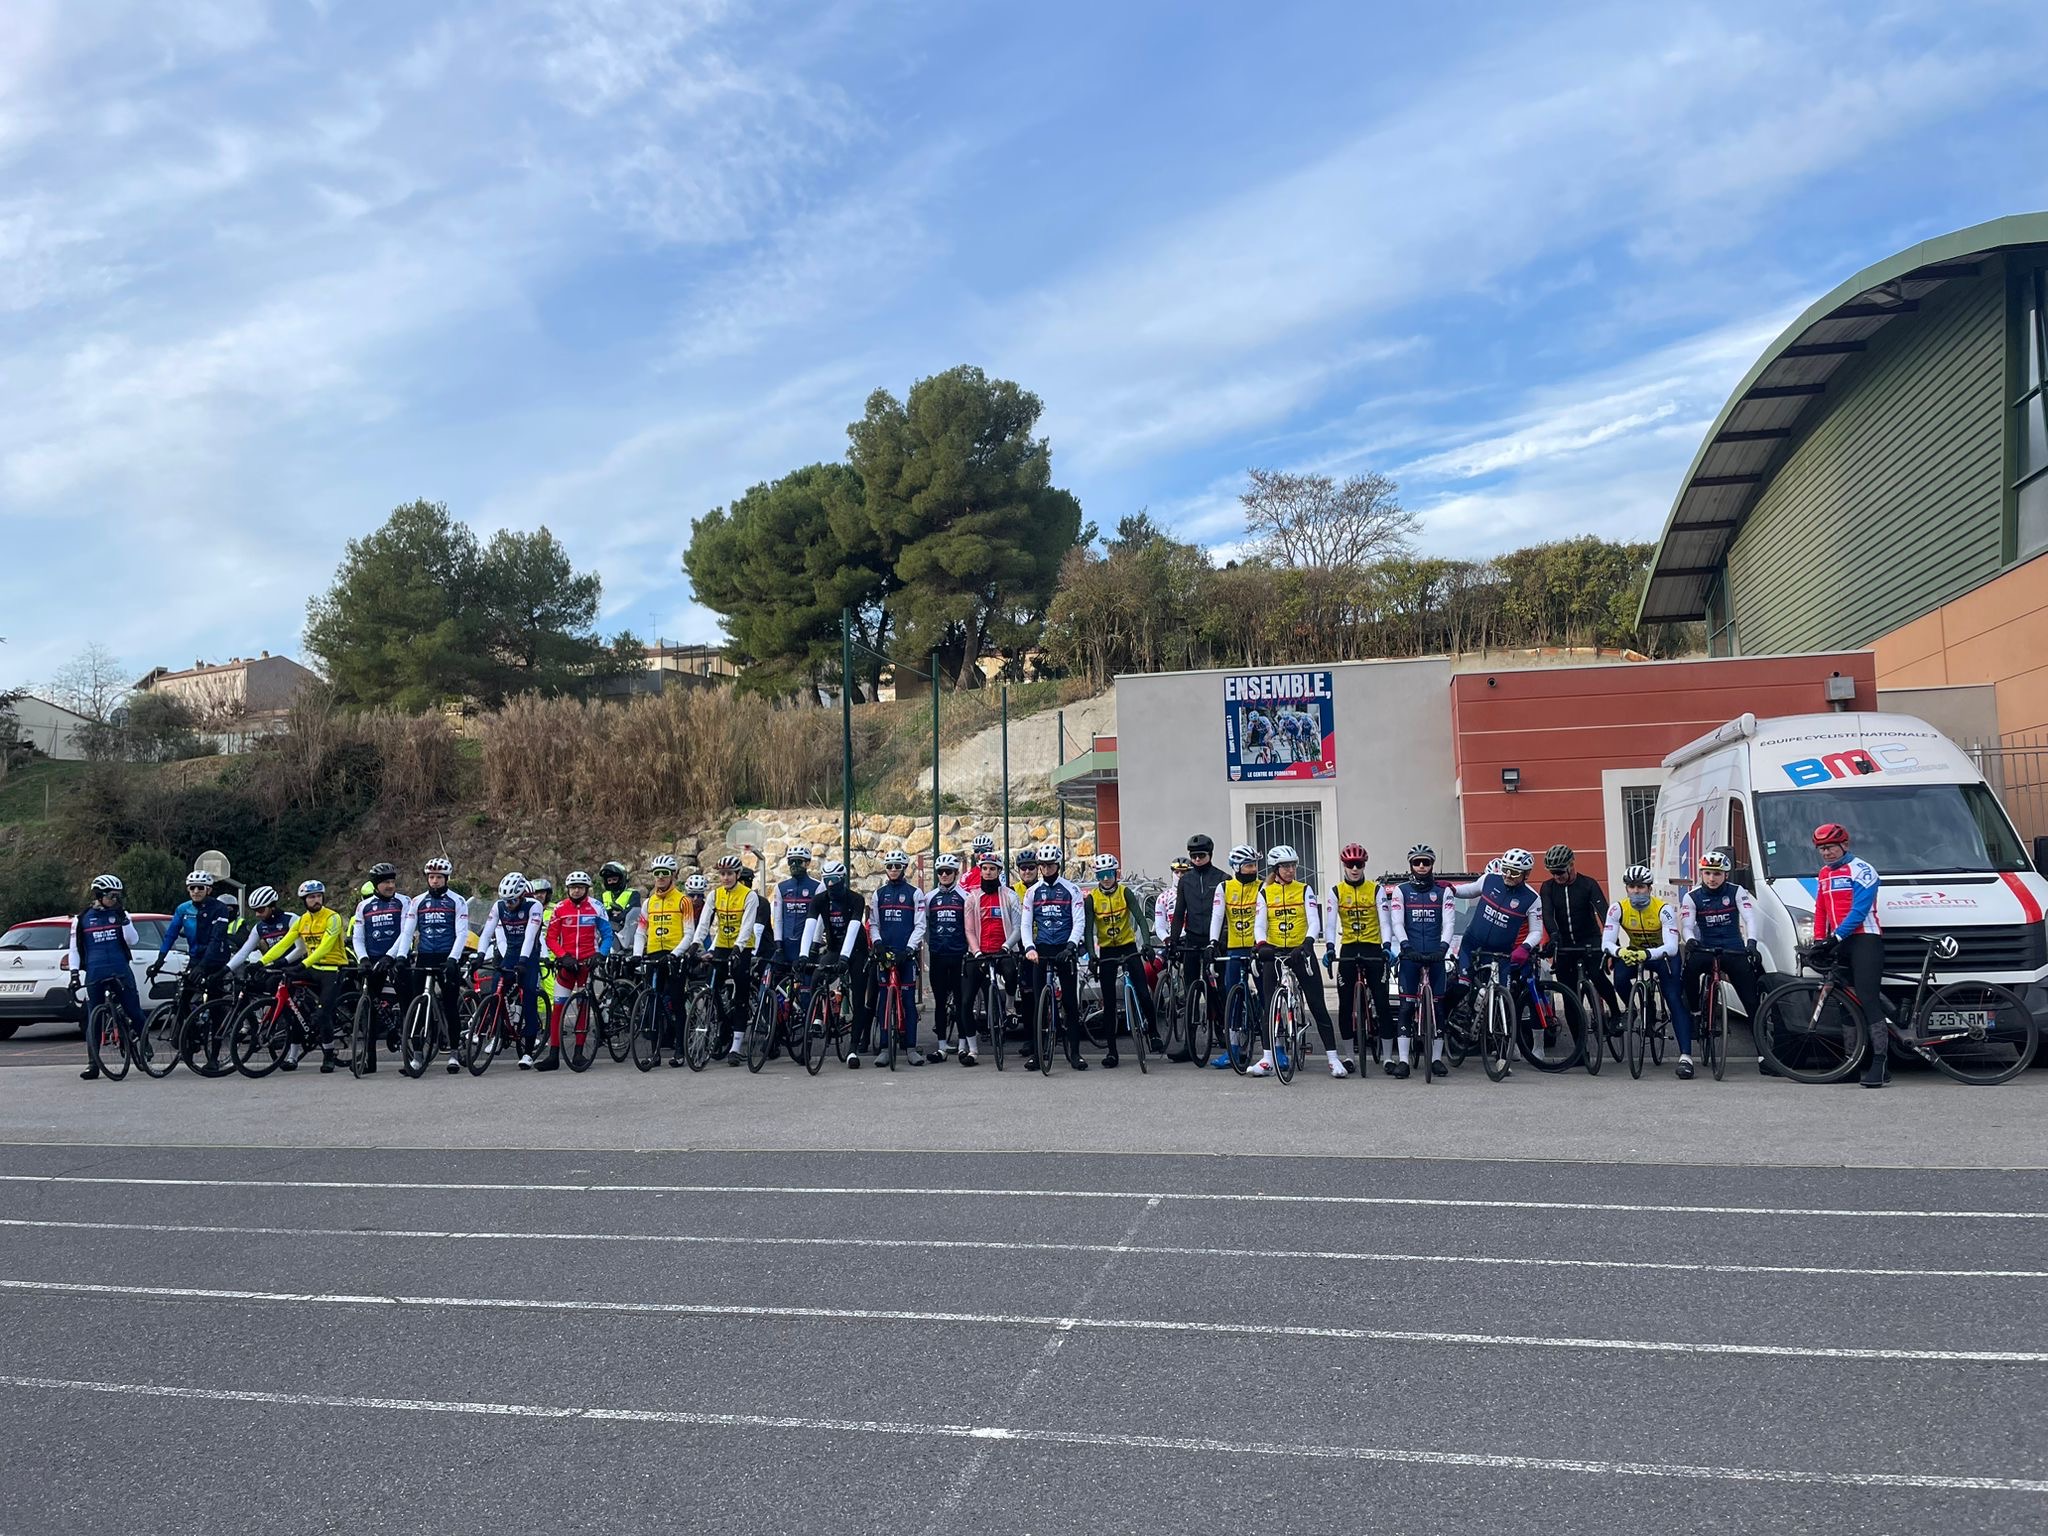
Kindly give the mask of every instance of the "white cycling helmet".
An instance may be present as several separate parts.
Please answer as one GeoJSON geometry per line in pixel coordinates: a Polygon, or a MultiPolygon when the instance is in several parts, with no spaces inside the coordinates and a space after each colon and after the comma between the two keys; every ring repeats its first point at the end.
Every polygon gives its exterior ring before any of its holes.
{"type": "Polygon", "coordinates": [[[565,887],[580,885],[588,887],[594,883],[587,871],[578,870],[570,873],[566,878],[564,882],[565,887]]]}
{"type": "Polygon", "coordinates": [[[882,862],[885,868],[904,868],[908,866],[909,858],[905,851],[899,848],[887,851],[884,856],[882,862]]]}
{"type": "Polygon", "coordinates": [[[1699,868],[1702,872],[1713,871],[1728,872],[1732,870],[1732,860],[1726,852],[1717,849],[1709,851],[1702,855],[1699,861],[1699,868]]]}
{"type": "Polygon", "coordinates": [[[1528,849],[1512,848],[1503,853],[1500,859],[1502,870],[1526,874],[1533,870],[1535,863],[1535,857],[1528,849]]]}
{"type": "Polygon", "coordinates": [[[828,884],[846,879],[846,867],[839,859],[827,859],[823,864],[820,872],[823,880],[828,884]]]}
{"type": "Polygon", "coordinates": [[[120,878],[111,874],[103,874],[94,878],[91,884],[92,893],[96,896],[112,893],[117,894],[124,892],[124,885],[120,878]]]}
{"type": "Polygon", "coordinates": [[[978,858],[984,857],[995,852],[995,840],[991,834],[980,834],[974,838],[972,845],[972,852],[978,858]]]}
{"type": "Polygon", "coordinates": [[[206,871],[196,870],[187,875],[184,882],[188,887],[193,886],[210,889],[215,883],[215,877],[206,871]]]}
{"type": "Polygon", "coordinates": [[[1102,853],[1095,856],[1092,862],[1093,871],[1098,877],[1105,874],[1115,874],[1119,869],[1119,862],[1115,856],[1107,853],[1102,853]]]}
{"type": "Polygon", "coordinates": [[[1281,844],[1274,847],[1267,853],[1267,862],[1269,866],[1276,867],[1282,864],[1299,863],[1299,856],[1293,845],[1281,844]]]}
{"type": "Polygon", "coordinates": [[[1064,851],[1058,843],[1048,841],[1040,845],[1037,851],[1039,865],[1041,869],[1049,865],[1057,872],[1063,869],[1065,862],[1064,851]]]}
{"type": "Polygon", "coordinates": [[[960,858],[954,853],[942,853],[935,858],[933,867],[935,872],[944,872],[948,871],[957,872],[960,868],[960,858]]]}
{"type": "Polygon", "coordinates": [[[316,879],[310,879],[302,882],[297,889],[297,894],[302,899],[313,894],[325,895],[326,889],[324,882],[316,879]]]}
{"type": "Polygon", "coordinates": [[[257,909],[275,906],[281,903],[280,893],[274,888],[267,885],[257,888],[249,897],[249,906],[257,909]]]}
{"type": "Polygon", "coordinates": [[[661,854],[652,858],[649,863],[649,869],[651,873],[667,872],[672,875],[678,871],[679,865],[676,857],[668,854],[661,854]]]}
{"type": "MultiPolygon", "coordinates": [[[[1647,886],[1653,883],[1653,873],[1646,865],[1635,864],[1627,867],[1623,874],[1623,885],[1628,886],[1647,886]]],[[[1706,866],[1707,859],[1714,856],[1709,855],[1702,859],[1702,866],[1706,866]]]]}
{"type": "Polygon", "coordinates": [[[709,890],[709,883],[706,877],[701,873],[692,873],[683,884],[686,894],[694,898],[703,896],[709,890]]]}
{"type": "Polygon", "coordinates": [[[436,857],[427,861],[422,872],[429,876],[438,874],[444,877],[452,876],[452,862],[444,857],[436,857]]]}
{"type": "Polygon", "coordinates": [[[1247,863],[1259,863],[1259,854],[1256,848],[1248,844],[1238,844],[1230,850],[1229,863],[1233,870],[1247,863]]]}
{"type": "Polygon", "coordinates": [[[813,857],[813,851],[807,844],[799,843],[790,846],[786,852],[785,859],[786,863],[792,867],[800,863],[809,863],[813,857]]]}
{"type": "Polygon", "coordinates": [[[525,897],[531,888],[525,876],[517,871],[503,877],[498,888],[498,895],[501,900],[513,901],[525,897]]]}
{"type": "Polygon", "coordinates": [[[727,873],[738,874],[744,867],[741,859],[737,855],[729,854],[718,859],[715,867],[721,873],[727,873]]]}

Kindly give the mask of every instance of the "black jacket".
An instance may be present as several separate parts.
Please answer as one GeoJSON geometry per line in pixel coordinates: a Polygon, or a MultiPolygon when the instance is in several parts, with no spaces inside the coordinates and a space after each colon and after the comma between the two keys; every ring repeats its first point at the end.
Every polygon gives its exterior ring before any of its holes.
{"type": "Polygon", "coordinates": [[[1539,888],[1547,945],[1573,949],[1594,949],[1600,947],[1608,906],[1607,899],[1598,881],[1580,872],[1568,886],[1551,877],[1539,888]]]}
{"type": "Polygon", "coordinates": [[[1169,932],[1169,942],[1179,942],[1191,935],[1199,942],[1208,943],[1210,921],[1216,892],[1226,877],[1226,872],[1212,861],[1209,865],[1191,867],[1177,882],[1175,909],[1169,932]]]}

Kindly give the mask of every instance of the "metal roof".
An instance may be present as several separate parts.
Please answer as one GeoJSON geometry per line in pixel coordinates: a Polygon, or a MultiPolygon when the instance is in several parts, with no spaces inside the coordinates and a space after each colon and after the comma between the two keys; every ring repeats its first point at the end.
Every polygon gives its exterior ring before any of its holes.
{"type": "Polygon", "coordinates": [[[1838,370],[1866,349],[1870,338],[1887,325],[1909,321],[1923,299],[1947,282],[1979,276],[1982,258],[2011,247],[2048,244],[2048,212],[2007,216],[1917,244],[1856,274],[1808,308],[1778,337],[1746,374],[1715,420],[1691,463],[1661,534],[1637,617],[1639,623],[1690,621],[1705,617],[1707,592],[1749,512],[1771,480],[1784,447],[1826,407],[1826,388],[1838,370]]]}

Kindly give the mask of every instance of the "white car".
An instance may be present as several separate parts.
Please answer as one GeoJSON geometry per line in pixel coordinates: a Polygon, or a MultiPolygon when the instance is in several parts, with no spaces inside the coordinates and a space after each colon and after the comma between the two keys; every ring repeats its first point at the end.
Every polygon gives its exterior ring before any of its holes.
{"type": "MultiPolygon", "coordinates": [[[[22,1024],[68,1020],[82,1023],[63,963],[71,921],[68,917],[57,917],[21,922],[0,935],[0,1041],[10,1038],[22,1024]]],[[[171,918],[169,914],[130,914],[142,942],[132,960],[137,989],[146,1006],[175,992],[175,976],[185,968],[186,956],[182,948],[174,948],[153,988],[144,973],[155,957],[171,918]]]]}

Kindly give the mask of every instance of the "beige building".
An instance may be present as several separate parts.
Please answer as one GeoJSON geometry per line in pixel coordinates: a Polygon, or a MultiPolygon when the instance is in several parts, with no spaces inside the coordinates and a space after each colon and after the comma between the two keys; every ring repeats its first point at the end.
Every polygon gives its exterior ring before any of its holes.
{"type": "Polygon", "coordinates": [[[290,658],[265,652],[254,658],[234,658],[223,664],[194,663],[191,668],[174,671],[159,666],[137,681],[137,691],[159,692],[176,698],[192,710],[201,731],[219,737],[224,748],[232,750],[250,738],[282,731],[290,705],[307,686],[319,683],[319,676],[290,658]]]}

